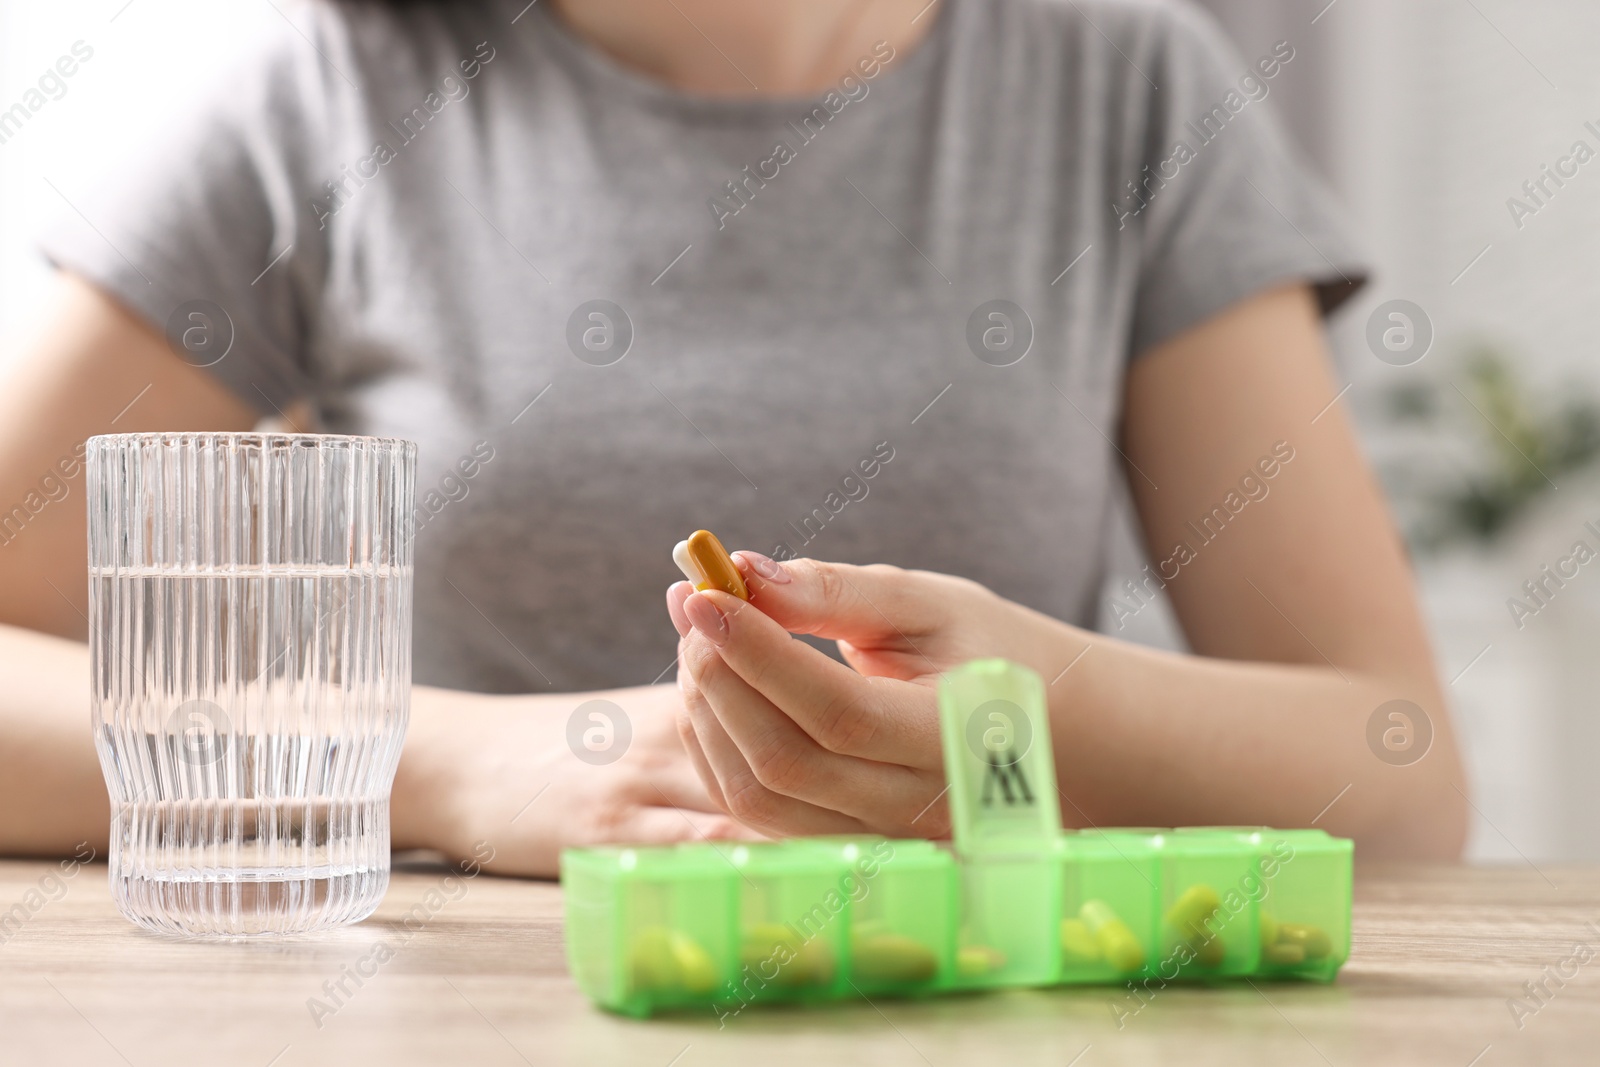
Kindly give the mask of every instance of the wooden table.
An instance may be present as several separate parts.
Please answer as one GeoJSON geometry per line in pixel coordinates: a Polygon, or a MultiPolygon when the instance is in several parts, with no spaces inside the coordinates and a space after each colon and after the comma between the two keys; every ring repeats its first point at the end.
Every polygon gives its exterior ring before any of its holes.
{"type": "Polygon", "coordinates": [[[183,944],[143,933],[119,917],[108,896],[103,865],[86,865],[57,886],[54,863],[0,861],[0,942],[0,1064],[301,1066],[305,1065],[622,1063],[666,1067],[872,1064],[1091,1067],[1116,1064],[1444,1065],[1448,1067],[1600,1063],[1600,924],[1600,869],[1357,868],[1354,957],[1333,986],[1249,983],[1221,989],[1168,988],[1118,1025],[1113,1003],[1133,1006],[1122,989],[1086,988],[842,1005],[824,1010],[749,1009],[720,1028],[710,1015],[642,1022],[607,1016],[588,1005],[566,974],[559,887],[491,877],[446,883],[446,869],[405,864],[374,919],[328,936],[279,944],[183,944]],[[349,969],[373,973],[336,1003],[324,988],[349,969]],[[1543,1006],[1527,998],[1522,983],[1544,980],[1553,994],[1543,1006]],[[1521,995],[1527,1009],[1516,1018],[1507,1002],[1521,995]]]}

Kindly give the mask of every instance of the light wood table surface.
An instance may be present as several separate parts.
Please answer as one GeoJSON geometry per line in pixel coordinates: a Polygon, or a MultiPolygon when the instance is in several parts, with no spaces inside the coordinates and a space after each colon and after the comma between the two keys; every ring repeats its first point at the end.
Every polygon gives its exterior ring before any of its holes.
{"type": "Polygon", "coordinates": [[[405,864],[374,919],[330,935],[279,943],[209,944],[170,941],[138,930],[115,913],[102,864],[86,865],[58,886],[48,862],[0,861],[0,920],[20,902],[27,919],[0,928],[0,1064],[272,1067],[440,1064],[629,1064],[670,1067],[872,1064],[876,1067],[1182,1065],[1447,1065],[1600,1064],[1600,925],[1600,869],[1357,868],[1354,956],[1333,986],[1269,984],[1166,989],[1120,1026],[1110,1005],[1127,991],[1093,987],[905,1001],[854,1002],[823,1009],[749,1009],[720,1028],[711,1015],[642,1022],[607,1016],[583,999],[565,969],[558,886],[484,876],[446,884],[446,869],[405,864]],[[323,984],[358,966],[372,973],[333,1014],[315,1018],[311,998],[327,999],[323,984]],[[1518,1024],[1507,1001],[1542,979],[1554,996],[1518,1024]]]}

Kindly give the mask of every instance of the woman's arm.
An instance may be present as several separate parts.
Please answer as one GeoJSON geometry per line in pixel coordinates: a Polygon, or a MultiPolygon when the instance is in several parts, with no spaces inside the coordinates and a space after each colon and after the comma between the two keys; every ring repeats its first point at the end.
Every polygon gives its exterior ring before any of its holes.
{"type": "Polygon", "coordinates": [[[86,282],[61,274],[40,331],[25,342],[0,393],[0,667],[7,684],[0,696],[0,853],[64,854],[86,840],[102,851],[108,831],[108,801],[89,731],[86,514],[81,444],[96,433],[162,430],[242,430],[254,424],[254,414],[209,375],[173,356],[160,335],[86,282]]]}
{"type": "Polygon", "coordinates": [[[89,655],[84,643],[10,626],[0,626],[0,676],[7,682],[0,700],[0,855],[67,855],[85,841],[104,856],[109,826],[109,812],[106,789],[89,731],[89,655]]]}
{"type": "Polygon", "coordinates": [[[1066,703],[1092,707],[1116,701],[1114,734],[1099,741],[1131,753],[1150,747],[1141,770],[1159,785],[1147,795],[1078,756],[1073,742],[1094,726],[1066,713],[1065,762],[1092,793],[1114,797],[1136,817],[1195,805],[1201,821],[1238,822],[1267,801],[1269,820],[1292,826],[1309,822],[1360,837],[1370,852],[1457,856],[1466,835],[1465,785],[1449,712],[1437,679],[1403,547],[1337,397],[1313,296],[1297,285],[1253,298],[1142,357],[1129,370],[1123,431],[1130,480],[1152,566],[1174,576],[1166,588],[1197,659],[1124,649],[1062,679],[1066,703]],[[1391,699],[1414,702],[1432,725],[1432,745],[1425,757],[1406,767],[1383,761],[1368,745],[1367,720],[1391,699]],[[1172,743],[1151,747],[1151,738],[1165,735],[1172,743]]]}
{"type": "Polygon", "coordinates": [[[1173,655],[1086,632],[1001,599],[966,580],[884,567],[857,568],[801,560],[781,565],[741,552],[739,563],[757,591],[752,605],[718,592],[690,594],[682,582],[668,594],[680,635],[686,712],[680,726],[709,788],[736,816],[770,831],[864,829],[936,835],[945,823],[933,682],[941,671],[973,657],[1002,655],[1030,665],[1048,682],[1063,818],[1076,825],[1314,824],[1359,839],[1364,854],[1457,857],[1466,829],[1459,760],[1398,541],[1337,405],[1318,416],[1335,396],[1310,295],[1292,288],[1251,299],[1141,359],[1131,370],[1124,440],[1148,541],[1197,655],[1173,655]],[[1413,701],[1433,723],[1432,748],[1409,767],[1384,762],[1367,746],[1367,719],[1392,698],[1413,701]],[[787,631],[835,638],[854,672],[787,636],[787,631]]]}
{"type": "MultiPolygon", "coordinates": [[[[7,682],[0,696],[0,854],[68,854],[85,840],[103,853],[110,823],[107,795],[90,733],[85,508],[79,446],[90,435],[108,432],[249,430],[255,414],[209,375],[172,355],[160,335],[91,285],[63,274],[42,331],[26,345],[0,395],[0,676],[7,682]]],[[[413,690],[412,719],[394,789],[392,831],[396,847],[426,847],[483,860],[482,841],[494,850],[485,867],[506,873],[554,875],[561,845],[620,840],[662,842],[749,833],[713,809],[676,736],[677,692],[669,685],[591,694],[503,697],[419,687],[413,690]],[[579,703],[594,696],[610,699],[632,720],[632,745],[616,762],[598,767],[581,761],[566,746],[566,719],[579,703]]]]}
{"type": "Polygon", "coordinates": [[[69,274],[60,274],[37,333],[24,340],[0,391],[0,591],[0,623],[83,640],[87,635],[86,517],[81,445],[95,434],[158,431],[248,431],[256,420],[253,412],[210,375],[174,356],[159,333],[91,285],[69,274]]]}

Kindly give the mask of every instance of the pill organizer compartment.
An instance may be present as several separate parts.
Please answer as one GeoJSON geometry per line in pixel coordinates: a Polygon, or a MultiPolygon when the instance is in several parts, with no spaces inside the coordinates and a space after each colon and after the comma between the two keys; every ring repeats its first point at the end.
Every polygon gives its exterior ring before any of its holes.
{"type": "Polygon", "coordinates": [[[728,857],[710,845],[669,848],[621,848],[564,852],[562,876],[566,890],[569,961],[583,990],[607,1008],[642,1018],[660,1009],[693,1007],[708,1011],[715,1002],[727,999],[739,968],[736,922],[738,877],[728,857]]]}
{"type": "Polygon", "coordinates": [[[1160,953],[1155,972],[1161,976],[1199,979],[1253,974],[1259,960],[1258,903],[1266,889],[1257,865],[1257,850],[1232,830],[1189,828],[1150,837],[1161,856],[1162,888],[1160,953]]]}
{"type": "Polygon", "coordinates": [[[867,862],[856,868],[861,877],[849,909],[850,923],[846,972],[850,987],[864,995],[919,995],[950,987],[955,973],[955,920],[959,890],[954,859],[949,853],[927,841],[879,840],[861,851],[867,862]]]}
{"type": "Polygon", "coordinates": [[[569,966],[576,982],[585,994],[604,1007],[620,1011],[627,998],[625,971],[620,962],[623,946],[619,924],[622,884],[616,869],[618,850],[593,849],[577,850],[569,849],[562,852],[560,874],[564,900],[566,949],[569,966]]]}
{"type": "Polygon", "coordinates": [[[961,890],[955,987],[964,989],[1046,984],[1058,980],[1061,963],[1059,924],[1062,888],[1060,817],[1044,685],[1039,675],[1025,667],[1000,660],[977,660],[948,673],[940,680],[939,699],[953,848],[959,864],[961,890]]]}
{"type": "Polygon", "coordinates": [[[1261,955],[1259,974],[1271,977],[1292,977],[1331,982],[1349,955],[1353,842],[1332,837],[1319,830],[1280,830],[1262,829],[1244,834],[1244,840],[1257,850],[1257,866],[1268,889],[1259,906],[1261,955]]]}
{"type": "Polygon", "coordinates": [[[799,1001],[837,997],[848,990],[843,965],[848,934],[850,898],[860,876],[851,862],[860,847],[843,843],[829,847],[795,847],[784,843],[739,845],[729,851],[729,858],[738,875],[736,889],[738,894],[739,968],[731,993],[740,1002],[799,1001]]]}
{"type": "Polygon", "coordinates": [[[1061,947],[1060,981],[1066,983],[1116,982],[1154,972],[1160,914],[1160,852],[1151,842],[1152,834],[1126,833],[1114,838],[1096,829],[1063,833],[1061,842],[1062,898],[1057,934],[1061,947]]]}
{"type": "Polygon", "coordinates": [[[1061,907],[1062,866],[1054,851],[1034,856],[959,858],[961,897],[954,988],[963,989],[1046,985],[1059,980],[1061,949],[1056,917],[1061,907]]]}

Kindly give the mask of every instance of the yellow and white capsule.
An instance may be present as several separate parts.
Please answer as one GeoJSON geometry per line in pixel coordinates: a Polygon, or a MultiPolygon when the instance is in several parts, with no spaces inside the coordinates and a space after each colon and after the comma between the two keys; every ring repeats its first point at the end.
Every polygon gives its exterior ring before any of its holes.
{"type": "Polygon", "coordinates": [[[718,589],[748,601],[750,597],[748,588],[731,557],[717,537],[708,530],[698,530],[687,539],[678,543],[672,553],[674,562],[698,591],[718,589]]]}
{"type": "Polygon", "coordinates": [[[681,540],[675,546],[672,553],[673,560],[688,581],[697,586],[702,582],[702,578],[696,569],[689,554],[688,544],[687,540],[681,540]]]}

